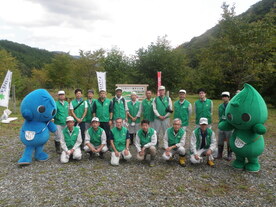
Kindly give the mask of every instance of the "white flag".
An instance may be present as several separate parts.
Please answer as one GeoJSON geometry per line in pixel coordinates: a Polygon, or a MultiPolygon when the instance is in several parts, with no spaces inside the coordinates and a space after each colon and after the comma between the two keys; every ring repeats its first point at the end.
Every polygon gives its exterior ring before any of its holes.
{"type": "Polygon", "coordinates": [[[98,83],[98,87],[99,91],[103,90],[106,91],[106,72],[96,72],[97,76],[98,83]]]}
{"type": "Polygon", "coordinates": [[[5,78],[2,84],[0,91],[0,106],[7,107],[8,109],[9,99],[11,84],[12,76],[12,72],[8,70],[5,78]]]}

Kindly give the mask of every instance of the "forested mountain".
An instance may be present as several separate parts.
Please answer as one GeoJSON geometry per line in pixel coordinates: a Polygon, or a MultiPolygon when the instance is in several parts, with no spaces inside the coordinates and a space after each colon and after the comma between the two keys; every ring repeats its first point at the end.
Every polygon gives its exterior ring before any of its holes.
{"type": "Polygon", "coordinates": [[[41,69],[46,63],[50,63],[55,54],[54,52],[50,52],[46,50],[43,49],[33,48],[29,46],[6,40],[0,40],[0,49],[3,49],[7,51],[14,57],[18,60],[19,64],[19,68],[22,73],[23,74],[29,76],[31,75],[31,70],[35,68],[37,69],[41,69]]]}

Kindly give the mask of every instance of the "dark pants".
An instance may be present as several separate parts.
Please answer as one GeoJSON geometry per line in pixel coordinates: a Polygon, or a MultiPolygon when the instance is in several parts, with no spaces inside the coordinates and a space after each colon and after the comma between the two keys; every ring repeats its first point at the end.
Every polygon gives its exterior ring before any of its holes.
{"type": "Polygon", "coordinates": [[[85,135],[85,122],[80,122],[82,123],[75,122],[75,126],[79,125],[78,126],[80,127],[82,140],[82,145],[84,145],[85,135]]]}

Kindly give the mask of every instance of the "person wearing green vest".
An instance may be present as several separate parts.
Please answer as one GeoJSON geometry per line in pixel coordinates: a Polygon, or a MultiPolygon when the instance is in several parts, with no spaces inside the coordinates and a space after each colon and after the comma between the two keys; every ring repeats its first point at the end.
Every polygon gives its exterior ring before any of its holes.
{"type": "Polygon", "coordinates": [[[87,102],[82,99],[82,90],[80,89],[76,89],[75,91],[75,95],[76,99],[72,100],[69,107],[71,115],[74,117],[75,122],[75,126],[79,126],[81,131],[82,141],[82,147],[81,145],[82,149],[84,145],[85,133],[85,117],[87,113],[87,109],[88,107],[87,102]]]}
{"type": "Polygon", "coordinates": [[[126,101],[122,96],[122,88],[118,87],[115,90],[115,96],[112,101],[113,105],[113,124],[114,128],[116,124],[115,122],[117,118],[122,118],[123,120],[123,126],[127,126],[128,120],[127,115],[128,107],[126,101]]]}
{"type": "Polygon", "coordinates": [[[162,156],[165,161],[173,160],[175,154],[179,154],[179,163],[182,167],[186,167],[185,151],[186,131],[180,126],[182,126],[182,122],[181,119],[177,118],[173,120],[173,127],[168,128],[164,136],[164,147],[165,151],[162,156]]]}
{"type": "Polygon", "coordinates": [[[153,110],[155,115],[154,126],[155,129],[157,133],[159,139],[161,133],[159,132],[162,132],[162,134],[166,134],[165,133],[170,124],[170,116],[173,111],[172,110],[172,103],[171,98],[165,95],[165,86],[160,86],[158,90],[159,90],[159,96],[156,97],[153,102],[153,110]]]}
{"type": "Polygon", "coordinates": [[[91,126],[85,133],[85,144],[84,151],[90,153],[90,158],[91,158],[95,155],[93,154],[100,155],[98,156],[102,159],[103,158],[103,154],[108,151],[108,149],[106,145],[106,134],[104,130],[100,127],[98,126],[100,125],[99,118],[97,117],[93,117],[91,121],[91,126]]]}
{"type": "Polygon", "coordinates": [[[115,166],[119,165],[119,160],[120,162],[121,156],[124,160],[128,160],[131,159],[132,156],[129,150],[130,138],[129,133],[126,127],[123,127],[123,119],[121,118],[117,118],[115,122],[116,123],[115,127],[111,129],[110,143],[111,147],[111,165],[115,165],[115,166]]]}
{"type": "Polygon", "coordinates": [[[128,124],[129,122],[128,128],[130,135],[130,143],[132,146],[134,138],[136,136],[136,132],[139,130],[140,126],[140,112],[141,114],[140,107],[140,103],[137,99],[137,94],[134,92],[132,92],[131,95],[131,101],[127,102],[128,109],[127,113],[128,119],[128,124]]]}
{"type": "MultiPolygon", "coordinates": [[[[99,93],[99,98],[96,100],[95,101],[93,105],[93,117],[98,117],[100,122],[100,127],[104,129],[105,132],[107,137],[107,141],[109,140],[110,134],[110,128],[112,124],[113,109],[113,105],[111,100],[107,98],[106,97],[106,91],[104,90],[100,90],[99,93]]],[[[109,144],[108,141],[107,144],[109,144]]]]}
{"type": "Polygon", "coordinates": [[[61,141],[61,147],[63,151],[62,151],[60,160],[62,164],[63,163],[68,163],[71,155],[73,157],[73,159],[80,160],[82,156],[80,146],[82,142],[81,134],[80,129],[79,127],[74,126],[75,122],[74,123],[74,119],[72,116],[68,116],[66,119],[66,124],[67,126],[63,129],[61,138],[60,143],[61,141]]]}
{"type": "Polygon", "coordinates": [[[54,123],[56,124],[57,128],[56,132],[55,133],[55,148],[57,153],[60,154],[61,154],[61,149],[60,140],[62,132],[62,131],[66,126],[66,117],[68,117],[69,109],[69,105],[67,101],[65,101],[65,92],[63,91],[58,91],[58,100],[56,101],[57,111],[57,112],[54,118],[54,123]]]}
{"type": "Polygon", "coordinates": [[[202,156],[206,156],[207,158],[207,164],[212,167],[216,166],[215,165],[213,161],[214,159],[213,155],[215,155],[217,151],[216,146],[216,141],[215,134],[212,130],[212,129],[208,128],[208,119],[203,117],[201,117],[199,122],[200,126],[193,131],[191,137],[190,145],[191,155],[190,160],[192,164],[197,164],[203,162],[203,160],[202,156]]]}
{"type": "Polygon", "coordinates": [[[150,122],[147,120],[142,120],[141,125],[141,129],[139,129],[136,135],[135,141],[135,145],[138,153],[137,154],[137,158],[139,161],[146,160],[146,157],[149,153],[150,155],[150,161],[149,166],[152,167],[154,166],[154,162],[156,154],[156,147],[155,147],[157,143],[157,134],[155,130],[149,126],[150,122]]]}
{"type": "Polygon", "coordinates": [[[87,96],[87,100],[86,100],[88,108],[87,109],[87,113],[85,117],[85,128],[86,130],[90,127],[92,118],[93,116],[93,105],[95,101],[95,99],[93,99],[94,94],[94,90],[90,89],[89,91],[88,89],[87,96]]]}
{"type": "Polygon", "coordinates": [[[202,88],[198,90],[199,100],[197,100],[194,104],[195,111],[195,115],[196,117],[195,122],[197,126],[195,127],[199,127],[199,122],[200,118],[204,117],[208,119],[208,123],[209,123],[208,127],[211,127],[212,119],[213,108],[213,104],[212,100],[206,98],[206,93],[205,89],[202,89],[202,88]]]}
{"type": "Polygon", "coordinates": [[[144,114],[143,115],[143,119],[146,120],[150,121],[150,127],[153,127],[154,128],[153,124],[154,120],[153,103],[152,92],[151,90],[147,90],[146,93],[146,97],[142,102],[140,108],[140,112],[141,110],[140,115],[144,114]]]}
{"type": "Polygon", "coordinates": [[[187,127],[189,124],[189,119],[192,113],[192,104],[187,100],[186,99],[186,90],[181,89],[179,92],[179,101],[178,99],[175,103],[174,101],[174,119],[178,118],[181,120],[182,124],[182,128],[186,131],[187,127]]]}
{"type": "MultiPolygon", "coordinates": [[[[226,139],[227,145],[227,156],[226,160],[231,161],[232,159],[232,152],[230,148],[230,143],[229,143],[231,135],[232,135],[232,131],[226,131],[218,130],[218,154],[216,158],[220,160],[223,156],[224,142],[226,139]]],[[[223,102],[223,103],[219,105],[218,113],[219,117],[219,123],[222,121],[226,120],[225,110],[230,100],[230,93],[226,91],[224,93],[223,91],[221,95],[223,102]]]]}

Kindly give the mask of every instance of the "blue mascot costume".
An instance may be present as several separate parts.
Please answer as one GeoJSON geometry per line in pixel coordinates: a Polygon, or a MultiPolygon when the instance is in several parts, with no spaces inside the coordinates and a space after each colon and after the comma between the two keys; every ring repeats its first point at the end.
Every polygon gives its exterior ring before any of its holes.
{"type": "Polygon", "coordinates": [[[21,158],[18,162],[19,165],[29,165],[32,161],[33,150],[35,153],[35,159],[39,161],[46,161],[49,157],[47,153],[43,152],[43,148],[44,144],[48,141],[49,137],[49,132],[56,132],[56,125],[51,121],[56,113],[56,105],[54,100],[48,92],[44,89],[37,89],[26,96],[23,100],[21,104],[21,113],[25,120],[23,125],[20,131],[20,138],[23,143],[26,147],[24,152],[21,158]]]}

